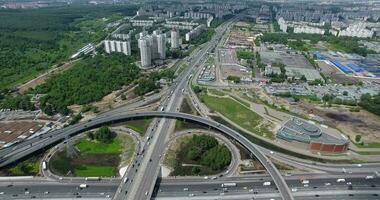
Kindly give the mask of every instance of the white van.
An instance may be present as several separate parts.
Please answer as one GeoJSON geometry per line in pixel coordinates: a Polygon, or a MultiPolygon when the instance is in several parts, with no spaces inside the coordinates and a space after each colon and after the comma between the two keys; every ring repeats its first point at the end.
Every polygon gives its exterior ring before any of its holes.
{"type": "Polygon", "coordinates": [[[342,179],[337,179],[337,181],[338,183],[343,182],[345,182],[345,179],[341,178],[342,179]]]}

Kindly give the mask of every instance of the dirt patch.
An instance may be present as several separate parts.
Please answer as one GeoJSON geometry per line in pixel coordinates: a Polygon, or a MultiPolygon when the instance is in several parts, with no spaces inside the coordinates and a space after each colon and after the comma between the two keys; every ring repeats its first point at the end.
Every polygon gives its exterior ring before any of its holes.
{"type": "Polygon", "coordinates": [[[328,112],[324,115],[327,117],[333,120],[339,121],[341,122],[345,122],[360,123],[364,123],[363,121],[359,119],[353,118],[345,114],[341,114],[329,112],[328,112]]]}
{"type": "Polygon", "coordinates": [[[335,127],[343,133],[347,135],[352,139],[354,139],[356,135],[362,135],[362,141],[365,143],[376,143],[380,142],[380,117],[379,117],[364,110],[362,110],[359,112],[350,112],[349,108],[344,106],[334,107],[324,107],[312,105],[306,103],[302,103],[302,105],[297,106],[306,113],[311,110],[313,114],[321,117],[325,120],[323,123],[331,127],[335,127]]]}
{"type": "MultiPolygon", "coordinates": [[[[41,128],[44,124],[39,122],[31,121],[16,121],[14,122],[0,122],[0,141],[4,142],[4,144],[8,143],[17,141],[18,140],[22,140],[30,136],[41,129],[41,128]]],[[[3,145],[3,144],[0,144],[0,148],[3,145]]]]}

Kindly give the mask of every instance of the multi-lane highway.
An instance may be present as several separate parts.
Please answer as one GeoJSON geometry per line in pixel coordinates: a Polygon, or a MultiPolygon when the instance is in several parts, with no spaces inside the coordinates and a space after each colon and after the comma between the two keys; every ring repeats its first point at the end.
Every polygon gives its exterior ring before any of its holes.
{"type": "MultiPolygon", "coordinates": [[[[264,175],[253,175],[255,176],[235,177],[227,177],[219,178],[215,180],[199,178],[191,178],[163,179],[157,186],[157,193],[152,197],[156,199],[189,199],[192,195],[191,199],[232,199],[233,197],[239,199],[249,199],[253,198],[258,199],[262,198],[271,199],[279,199],[279,194],[270,176],[264,175]],[[221,186],[225,183],[236,183],[236,186],[221,186]],[[263,185],[264,181],[273,183],[267,187],[263,185]]],[[[379,199],[380,192],[379,187],[380,183],[380,179],[376,178],[372,179],[365,179],[366,174],[360,175],[350,175],[350,177],[343,177],[343,175],[323,175],[296,174],[286,177],[286,181],[296,199],[301,199],[305,197],[312,199],[318,197],[323,199],[335,196],[335,199],[356,199],[354,197],[365,199],[379,199]],[[345,178],[344,182],[336,182],[340,178],[345,178]],[[307,184],[302,183],[301,180],[309,180],[307,184]]],[[[29,199],[34,196],[38,198],[50,199],[55,198],[75,198],[79,196],[83,198],[98,199],[110,199],[115,192],[118,184],[118,181],[87,181],[88,188],[82,189],[78,187],[81,182],[54,182],[43,179],[35,179],[32,185],[30,181],[17,180],[9,182],[0,181],[0,199],[29,199]]]]}

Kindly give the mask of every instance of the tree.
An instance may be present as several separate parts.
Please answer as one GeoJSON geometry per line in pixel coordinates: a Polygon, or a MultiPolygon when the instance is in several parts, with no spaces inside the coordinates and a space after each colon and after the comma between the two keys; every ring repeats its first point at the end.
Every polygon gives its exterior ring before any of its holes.
{"type": "Polygon", "coordinates": [[[325,94],[322,98],[322,99],[324,102],[328,102],[332,100],[333,100],[334,97],[333,96],[329,94],[325,94]]]}
{"type": "Polygon", "coordinates": [[[224,145],[216,145],[218,146],[213,147],[202,156],[202,164],[209,166],[214,170],[220,170],[227,166],[230,163],[231,159],[231,154],[227,147],[224,145]]]}
{"type": "Polygon", "coordinates": [[[73,116],[70,122],[70,125],[72,125],[77,123],[84,117],[80,114],[82,113],[78,113],[78,114],[73,116]]]}
{"type": "Polygon", "coordinates": [[[94,134],[94,138],[98,141],[104,143],[108,143],[112,140],[113,136],[112,133],[107,126],[103,126],[97,130],[94,134]]]}
{"type": "Polygon", "coordinates": [[[202,153],[200,148],[193,147],[188,151],[187,155],[187,159],[191,160],[195,160],[194,161],[199,159],[201,157],[202,153]]]}
{"type": "Polygon", "coordinates": [[[193,168],[192,166],[192,174],[194,175],[198,175],[200,172],[201,171],[199,167],[194,166],[193,168]]]}
{"type": "Polygon", "coordinates": [[[95,137],[93,132],[92,131],[88,131],[86,134],[87,136],[90,140],[94,140],[95,137]]]}
{"type": "Polygon", "coordinates": [[[227,80],[231,81],[235,83],[240,83],[241,81],[240,77],[234,76],[229,75],[227,78],[227,80]]]}
{"type": "Polygon", "coordinates": [[[356,135],[355,138],[355,142],[358,143],[361,141],[361,135],[356,135]]]}
{"type": "Polygon", "coordinates": [[[202,92],[202,88],[196,85],[197,86],[193,86],[193,91],[198,94],[198,93],[202,92]]]}

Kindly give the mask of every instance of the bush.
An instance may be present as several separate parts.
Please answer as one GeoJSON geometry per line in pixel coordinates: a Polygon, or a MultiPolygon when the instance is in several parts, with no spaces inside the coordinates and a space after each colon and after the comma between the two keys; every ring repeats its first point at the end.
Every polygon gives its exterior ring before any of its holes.
{"type": "Polygon", "coordinates": [[[235,76],[231,76],[231,75],[227,77],[227,80],[232,81],[235,83],[240,83],[241,81],[240,77],[235,76]]]}

